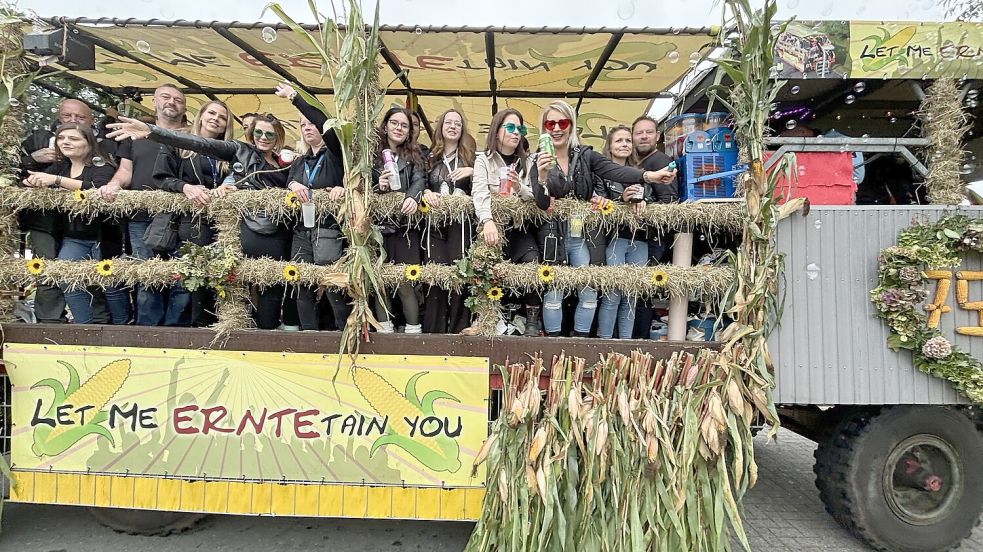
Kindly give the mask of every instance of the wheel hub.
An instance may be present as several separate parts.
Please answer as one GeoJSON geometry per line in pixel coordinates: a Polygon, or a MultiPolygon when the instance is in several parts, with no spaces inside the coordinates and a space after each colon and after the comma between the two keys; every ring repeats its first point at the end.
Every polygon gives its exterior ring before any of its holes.
{"type": "Polygon", "coordinates": [[[909,437],[896,445],[887,457],[883,472],[883,494],[890,509],[901,519],[913,525],[931,525],[945,518],[957,504],[962,492],[963,472],[956,453],[950,444],[935,435],[922,434],[909,437]]]}

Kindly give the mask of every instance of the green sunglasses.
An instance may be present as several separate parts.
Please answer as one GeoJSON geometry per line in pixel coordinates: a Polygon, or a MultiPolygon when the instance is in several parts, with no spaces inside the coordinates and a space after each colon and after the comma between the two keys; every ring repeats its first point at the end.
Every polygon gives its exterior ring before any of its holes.
{"type": "Polygon", "coordinates": [[[275,141],[276,137],[276,133],[272,131],[262,131],[255,128],[252,134],[254,140],[258,140],[265,137],[268,141],[275,141]]]}
{"type": "Polygon", "coordinates": [[[511,122],[503,124],[502,128],[506,131],[504,132],[511,134],[517,132],[521,136],[526,136],[527,132],[527,127],[524,125],[517,125],[511,122]]]}

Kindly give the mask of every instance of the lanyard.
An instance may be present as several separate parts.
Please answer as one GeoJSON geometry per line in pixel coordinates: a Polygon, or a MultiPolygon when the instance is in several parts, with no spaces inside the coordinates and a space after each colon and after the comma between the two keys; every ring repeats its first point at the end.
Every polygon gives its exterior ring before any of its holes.
{"type": "Polygon", "coordinates": [[[459,161],[459,157],[456,151],[453,158],[453,168],[451,165],[446,155],[443,156],[443,165],[447,168],[448,172],[448,176],[455,171],[458,167],[459,161]]]}
{"type": "Polygon", "coordinates": [[[312,188],[313,181],[316,177],[321,167],[324,160],[324,153],[323,151],[317,156],[317,161],[312,167],[305,162],[304,166],[306,178],[306,184],[308,188],[312,188]]]}
{"type": "Polygon", "coordinates": [[[205,157],[209,163],[211,169],[212,179],[212,183],[217,186],[219,183],[218,176],[218,168],[216,160],[210,157],[205,157]]]}

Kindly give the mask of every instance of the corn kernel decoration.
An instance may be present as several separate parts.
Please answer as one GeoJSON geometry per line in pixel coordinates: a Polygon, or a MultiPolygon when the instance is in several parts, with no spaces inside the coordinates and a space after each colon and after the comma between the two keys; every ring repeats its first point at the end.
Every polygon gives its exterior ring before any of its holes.
{"type": "Polygon", "coordinates": [[[70,405],[74,406],[67,414],[72,423],[60,425],[54,428],[44,424],[35,425],[33,432],[34,443],[33,450],[37,456],[56,456],[64,452],[89,435],[106,438],[113,445],[114,438],[107,428],[101,424],[109,418],[105,408],[122,387],[130,372],[131,364],[130,359],[119,359],[104,366],[81,385],[77,368],[66,362],[60,362],[68,371],[69,379],[66,387],[60,379],[49,378],[37,383],[35,387],[41,386],[50,388],[54,393],[54,398],[46,414],[51,419],[61,405],[70,405]],[[92,407],[82,414],[77,411],[82,407],[92,407]]]}
{"type": "Polygon", "coordinates": [[[428,372],[420,372],[411,377],[406,384],[405,393],[401,393],[387,380],[373,370],[355,365],[352,369],[353,382],[361,395],[377,414],[388,418],[386,434],[377,438],[373,443],[370,452],[370,458],[383,446],[392,446],[401,448],[430,469],[437,471],[457,472],[461,467],[459,444],[444,434],[435,438],[427,438],[418,433],[412,436],[405,419],[425,418],[434,415],[434,402],[439,399],[449,400],[459,402],[457,398],[447,392],[437,389],[431,390],[418,398],[417,383],[428,372]]]}
{"type": "Polygon", "coordinates": [[[983,288],[983,271],[953,270],[962,264],[965,252],[983,253],[983,221],[962,215],[952,215],[930,224],[917,224],[902,231],[898,237],[898,245],[882,250],[879,260],[878,285],[869,293],[877,315],[889,325],[888,346],[894,350],[910,350],[915,367],[934,376],[947,380],[964,396],[976,404],[983,404],[983,363],[951,343],[952,336],[942,320],[956,308],[946,304],[953,289],[956,305],[960,310],[975,312],[971,325],[960,325],[954,328],[956,334],[972,337],[983,337],[983,300],[971,300],[974,293],[978,298],[983,288]]]}

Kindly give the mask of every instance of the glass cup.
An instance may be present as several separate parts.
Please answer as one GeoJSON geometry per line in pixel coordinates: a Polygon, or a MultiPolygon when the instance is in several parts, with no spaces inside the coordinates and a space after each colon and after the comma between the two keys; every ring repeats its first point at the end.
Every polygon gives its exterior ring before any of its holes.
{"type": "Polygon", "coordinates": [[[502,196],[506,196],[513,195],[512,188],[509,177],[510,167],[506,166],[499,169],[499,191],[502,196]]]}
{"type": "Polygon", "coordinates": [[[301,204],[302,215],[303,223],[306,228],[313,228],[316,222],[315,217],[315,205],[313,201],[309,201],[301,204]]]}

